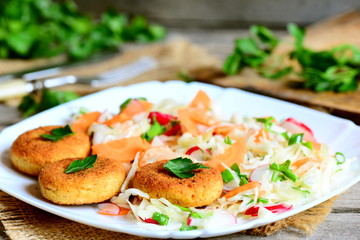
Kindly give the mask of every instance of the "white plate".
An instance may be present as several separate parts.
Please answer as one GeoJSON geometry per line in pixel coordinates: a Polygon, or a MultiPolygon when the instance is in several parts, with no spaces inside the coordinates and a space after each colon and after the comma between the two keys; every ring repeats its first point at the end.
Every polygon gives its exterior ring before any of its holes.
{"type": "Polygon", "coordinates": [[[329,145],[332,150],[342,152],[348,157],[360,157],[360,128],[349,121],[293,104],[231,88],[226,89],[201,83],[194,83],[188,84],[178,81],[162,82],[148,82],[125,87],[116,87],[90,95],[57,107],[36,115],[3,130],[0,135],[0,189],[17,198],[29,204],[62,217],[103,229],[146,237],[165,238],[182,238],[210,237],[228,234],[263,225],[288,217],[312,207],[342,192],[360,180],[360,159],[355,162],[349,171],[343,173],[344,178],[337,182],[329,193],[302,206],[272,218],[250,220],[230,227],[214,229],[187,231],[152,231],[140,228],[134,223],[122,217],[111,217],[98,214],[96,205],[76,206],[58,206],[43,199],[39,192],[36,179],[23,175],[12,168],[9,158],[9,149],[14,140],[23,132],[43,125],[63,124],[72,112],[79,107],[86,107],[92,110],[100,110],[109,109],[113,112],[117,112],[121,103],[129,97],[145,97],[149,100],[156,103],[165,98],[170,98],[182,103],[188,103],[194,96],[199,89],[205,90],[213,100],[219,103],[226,115],[237,111],[248,116],[273,116],[279,119],[293,117],[305,123],[313,129],[318,140],[329,145]]]}

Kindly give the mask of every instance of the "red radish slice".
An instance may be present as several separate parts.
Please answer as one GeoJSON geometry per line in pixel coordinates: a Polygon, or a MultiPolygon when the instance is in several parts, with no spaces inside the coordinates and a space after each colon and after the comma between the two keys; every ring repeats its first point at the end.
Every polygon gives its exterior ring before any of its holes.
{"type": "Polygon", "coordinates": [[[263,165],[256,168],[250,173],[250,181],[258,181],[260,182],[262,178],[262,177],[265,173],[268,169],[269,171],[269,164],[265,165],[263,165]]]}
{"type": "MultiPolygon", "coordinates": [[[[264,208],[265,208],[273,213],[279,213],[288,211],[292,209],[293,208],[292,205],[287,205],[283,203],[279,203],[281,204],[277,204],[269,206],[264,206],[264,208]]],[[[261,207],[257,206],[252,206],[254,207],[251,207],[245,211],[244,215],[257,216],[258,216],[259,208],[261,207]]]]}
{"type": "Polygon", "coordinates": [[[279,125],[288,131],[292,133],[304,133],[304,140],[307,141],[311,141],[316,142],[313,131],[306,125],[303,123],[293,118],[288,118],[279,125]]]}
{"type": "Polygon", "coordinates": [[[170,129],[163,134],[167,136],[171,136],[175,135],[180,131],[181,127],[179,123],[176,124],[170,129]]]}
{"type": "Polygon", "coordinates": [[[194,158],[198,160],[203,160],[204,154],[204,150],[203,150],[199,147],[198,146],[194,146],[187,150],[185,154],[188,155],[189,155],[194,158]]]}
{"type": "Polygon", "coordinates": [[[158,112],[150,112],[148,116],[148,117],[151,121],[151,125],[153,122],[153,118],[155,118],[160,125],[165,125],[171,121],[169,120],[176,119],[176,117],[169,114],[158,112]]]}
{"type": "Polygon", "coordinates": [[[148,218],[144,220],[142,219],[145,223],[157,224],[158,225],[160,224],[155,220],[151,218],[148,218]]]}
{"type": "Polygon", "coordinates": [[[98,208],[101,210],[97,211],[101,214],[106,215],[119,215],[121,210],[120,207],[115,204],[111,203],[100,203],[99,205],[98,203],[98,208]]]}
{"type": "Polygon", "coordinates": [[[207,219],[206,220],[205,224],[208,229],[216,228],[220,227],[233,225],[237,224],[237,220],[234,214],[230,212],[221,210],[216,210],[212,216],[211,218],[207,219]]]}

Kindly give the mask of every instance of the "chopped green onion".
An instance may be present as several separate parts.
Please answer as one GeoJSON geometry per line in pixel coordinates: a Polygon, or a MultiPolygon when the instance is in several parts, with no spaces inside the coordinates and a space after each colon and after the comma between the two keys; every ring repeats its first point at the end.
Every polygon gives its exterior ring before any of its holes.
{"type": "Polygon", "coordinates": [[[233,180],[234,180],[234,176],[233,175],[229,169],[227,169],[221,172],[221,174],[222,178],[225,183],[227,183],[233,180]]]}
{"type": "Polygon", "coordinates": [[[234,163],[230,168],[235,171],[238,175],[240,179],[240,186],[244,185],[248,183],[249,183],[247,176],[242,174],[241,173],[240,169],[238,164],[234,163]]]}
{"type": "Polygon", "coordinates": [[[335,154],[335,158],[337,163],[337,165],[339,165],[343,164],[346,160],[346,159],[344,154],[340,152],[336,152],[335,154]]]}
{"type": "Polygon", "coordinates": [[[297,143],[302,143],[303,139],[304,133],[300,133],[298,134],[292,134],[288,141],[288,144],[289,146],[297,143]]]}
{"type": "Polygon", "coordinates": [[[187,208],[174,204],[173,205],[177,207],[181,210],[187,212],[193,212],[188,208],[187,208]]]}
{"type": "Polygon", "coordinates": [[[224,143],[230,145],[232,145],[232,141],[229,136],[226,136],[225,140],[224,138],[224,143]]]}
{"type": "Polygon", "coordinates": [[[169,220],[169,217],[166,215],[159,213],[160,212],[155,212],[152,217],[155,221],[156,221],[161,225],[167,225],[169,220]]]}
{"type": "Polygon", "coordinates": [[[312,143],[313,142],[308,142],[310,141],[306,142],[303,142],[302,145],[303,145],[311,150],[313,150],[312,143]]]}
{"type": "Polygon", "coordinates": [[[272,175],[271,181],[273,182],[282,181],[286,180],[285,176],[286,177],[292,181],[295,182],[298,178],[298,176],[294,173],[292,171],[289,167],[290,167],[291,162],[292,161],[288,160],[283,163],[279,165],[275,163],[272,163],[269,168],[275,172],[272,175]],[[278,173],[282,173],[284,175],[282,175],[278,173]]]}
{"type": "Polygon", "coordinates": [[[159,123],[156,119],[155,117],[153,120],[153,123],[148,130],[148,131],[142,134],[141,137],[146,140],[149,141],[153,140],[154,137],[160,135],[166,131],[166,128],[159,123]]]}
{"type": "Polygon", "coordinates": [[[301,192],[305,194],[305,196],[308,194],[310,194],[310,191],[295,187],[292,187],[292,188],[301,192]]]}
{"type": "Polygon", "coordinates": [[[182,225],[180,229],[180,231],[186,231],[193,230],[197,230],[197,226],[193,226],[187,225],[184,223],[182,223],[182,225]]]}
{"type": "Polygon", "coordinates": [[[260,122],[264,124],[264,127],[266,131],[270,131],[273,124],[273,120],[276,118],[273,117],[269,117],[265,118],[255,118],[257,122],[260,122]]]}

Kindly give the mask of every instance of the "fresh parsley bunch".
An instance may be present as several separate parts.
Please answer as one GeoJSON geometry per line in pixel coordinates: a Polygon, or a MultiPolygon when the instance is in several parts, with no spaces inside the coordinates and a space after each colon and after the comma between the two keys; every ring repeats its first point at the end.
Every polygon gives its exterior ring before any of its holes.
{"type": "Polygon", "coordinates": [[[235,75],[245,67],[250,67],[254,69],[261,75],[267,78],[278,79],[292,72],[299,75],[303,80],[303,87],[310,89],[316,92],[329,91],[340,92],[353,91],[357,89],[360,70],[360,49],[355,46],[346,44],[324,51],[315,51],[304,47],[305,29],[301,28],[294,24],[288,24],[288,31],[294,38],[294,50],[289,53],[289,57],[297,62],[300,67],[300,71],[296,72],[291,66],[280,66],[282,62],[276,60],[275,56],[272,54],[274,49],[278,44],[279,40],[270,30],[263,26],[252,26],[250,29],[250,37],[236,39],[234,51],[231,55],[229,55],[224,63],[223,70],[227,75],[235,75]],[[269,59],[278,64],[271,66],[269,59]]]}
{"type": "Polygon", "coordinates": [[[84,59],[100,51],[115,50],[125,41],[149,42],[162,39],[165,35],[165,29],[158,25],[149,24],[144,17],[138,16],[130,20],[126,15],[113,10],[109,10],[103,13],[98,21],[78,10],[76,5],[72,0],[68,0],[63,2],[54,2],[50,0],[2,0],[0,3],[0,58],[28,58],[51,57],[64,53],[73,59],[84,59]]]}

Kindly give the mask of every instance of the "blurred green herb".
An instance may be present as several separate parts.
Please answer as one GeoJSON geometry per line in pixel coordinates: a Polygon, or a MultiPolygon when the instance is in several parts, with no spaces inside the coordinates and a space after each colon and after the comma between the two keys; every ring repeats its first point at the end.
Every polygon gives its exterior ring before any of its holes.
{"type": "Polygon", "coordinates": [[[65,53],[72,59],[84,59],[98,52],[108,50],[116,50],[124,41],[149,42],[159,40],[163,38],[166,33],[165,29],[161,26],[153,24],[149,24],[146,18],[139,16],[129,19],[126,14],[120,13],[113,9],[108,10],[102,14],[99,20],[96,20],[78,10],[74,1],[70,0],[60,2],[56,2],[49,0],[2,0],[0,3],[0,58],[29,58],[50,57],[65,53]]]}
{"type": "Polygon", "coordinates": [[[279,43],[278,39],[270,30],[263,26],[252,26],[250,29],[250,37],[235,39],[235,45],[234,52],[228,56],[224,63],[223,70],[227,75],[235,75],[245,67],[250,67],[254,69],[261,75],[267,78],[278,79],[290,73],[297,73],[303,80],[303,87],[310,89],[316,92],[329,91],[340,92],[353,91],[357,89],[360,72],[360,49],[355,46],[347,44],[335,47],[329,50],[323,51],[314,51],[304,47],[305,29],[301,28],[294,24],[288,24],[288,32],[294,37],[294,50],[289,53],[290,58],[298,62],[301,71],[295,72],[291,66],[283,66],[281,61],[276,61],[276,56],[272,55],[274,49],[279,43]]]}
{"type": "Polygon", "coordinates": [[[71,91],[54,91],[47,89],[45,89],[42,93],[40,100],[36,100],[36,98],[32,95],[28,95],[24,97],[23,98],[18,108],[23,114],[22,115],[23,117],[27,117],[34,114],[39,112],[70,101],[76,99],[80,97],[79,95],[71,91]]]}

